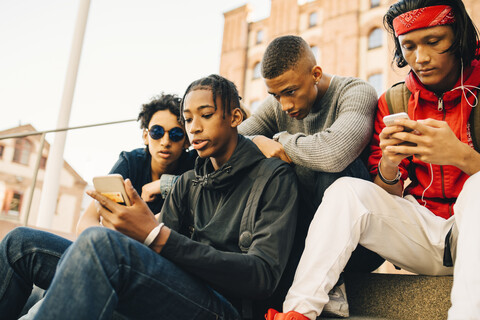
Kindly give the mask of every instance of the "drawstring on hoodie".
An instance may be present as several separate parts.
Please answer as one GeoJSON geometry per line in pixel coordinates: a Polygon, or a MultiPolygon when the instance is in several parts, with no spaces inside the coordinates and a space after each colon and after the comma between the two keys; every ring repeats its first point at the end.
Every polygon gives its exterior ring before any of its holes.
{"type": "MultiPolygon", "coordinates": [[[[472,89],[480,90],[480,87],[475,86],[471,85],[464,85],[463,73],[464,74],[463,60],[461,57],[461,73],[460,77],[461,85],[457,87],[450,90],[451,91],[458,90],[458,89],[462,90],[462,95],[464,99],[461,99],[461,104],[464,100],[472,109],[476,107],[478,103],[478,98],[472,89]],[[467,92],[474,97],[474,103],[472,104],[468,99],[467,92]]],[[[429,164],[430,170],[431,180],[429,185],[424,190],[422,193],[421,200],[426,207],[427,201],[424,200],[424,196],[427,190],[432,186],[433,182],[433,167],[431,163],[429,164]]],[[[439,96],[438,101],[438,110],[443,112],[443,98],[439,96]]],[[[415,100],[414,113],[415,113],[418,103],[418,96],[414,96],[415,100]]],[[[463,123],[463,108],[460,108],[461,114],[461,123],[463,123]]],[[[418,93],[420,92],[415,92],[418,93]]]]}

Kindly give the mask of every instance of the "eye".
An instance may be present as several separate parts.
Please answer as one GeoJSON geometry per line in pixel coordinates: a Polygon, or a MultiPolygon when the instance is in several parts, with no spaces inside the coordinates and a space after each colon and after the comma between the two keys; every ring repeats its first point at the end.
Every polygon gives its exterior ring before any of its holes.
{"type": "Polygon", "coordinates": [[[187,123],[188,123],[192,122],[192,118],[184,118],[184,122],[187,123]]]}
{"type": "Polygon", "coordinates": [[[290,96],[293,96],[295,94],[296,90],[289,90],[291,91],[287,91],[286,94],[286,95],[290,96]]]}
{"type": "Polygon", "coordinates": [[[402,45],[402,48],[408,51],[410,51],[414,49],[414,46],[410,44],[406,44],[402,45]]]}
{"type": "Polygon", "coordinates": [[[208,119],[212,117],[213,115],[213,113],[205,113],[207,114],[203,114],[202,117],[208,119]]]}
{"type": "Polygon", "coordinates": [[[272,93],[269,94],[272,96],[277,100],[281,99],[280,98],[280,96],[276,94],[272,93]]]}
{"type": "Polygon", "coordinates": [[[435,45],[439,43],[439,40],[435,40],[437,39],[433,40],[429,40],[428,43],[427,41],[428,45],[435,45]]]}

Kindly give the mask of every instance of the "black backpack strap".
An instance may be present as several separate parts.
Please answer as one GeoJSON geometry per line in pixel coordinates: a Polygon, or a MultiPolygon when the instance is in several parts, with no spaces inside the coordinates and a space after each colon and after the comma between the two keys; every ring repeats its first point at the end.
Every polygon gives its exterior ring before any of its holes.
{"type": "Polygon", "coordinates": [[[253,240],[253,233],[258,205],[264,189],[266,185],[273,173],[279,166],[283,164],[282,160],[274,161],[265,159],[260,162],[258,170],[245,207],[241,222],[239,236],[239,241],[238,245],[243,253],[247,252],[253,240]]]}

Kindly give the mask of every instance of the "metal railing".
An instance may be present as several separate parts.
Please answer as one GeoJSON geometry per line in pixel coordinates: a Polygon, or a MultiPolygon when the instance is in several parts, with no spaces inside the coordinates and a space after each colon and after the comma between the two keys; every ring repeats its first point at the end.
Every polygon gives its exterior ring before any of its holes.
{"type": "Polygon", "coordinates": [[[27,226],[34,194],[39,169],[44,147],[45,137],[47,133],[68,131],[69,130],[81,129],[109,125],[137,121],[137,119],[129,119],[127,120],[123,120],[108,122],[87,125],[71,127],[55,129],[40,131],[34,131],[19,133],[4,135],[0,135],[0,140],[20,138],[31,136],[41,135],[40,145],[39,150],[34,169],[32,181],[30,189],[30,193],[27,202],[27,207],[24,218],[23,225],[27,226]]]}

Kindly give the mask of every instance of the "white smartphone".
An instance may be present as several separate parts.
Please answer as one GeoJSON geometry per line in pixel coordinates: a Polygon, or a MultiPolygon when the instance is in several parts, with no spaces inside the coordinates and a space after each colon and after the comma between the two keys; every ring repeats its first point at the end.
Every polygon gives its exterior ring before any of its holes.
{"type": "Polygon", "coordinates": [[[98,176],[93,178],[93,183],[96,190],[106,197],[120,204],[130,206],[131,203],[128,197],[125,189],[123,177],[119,174],[111,174],[104,176],[98,176]]]}
{"type": "Polygon", "coordinates": [[[409,119],[409,117],[407,113],[405,112],[402,112],[398,113],[387,115],[383,118],[383,121],[386,126],[391,126],[395,125],[394,121],[397,119],[409,119]]]}

